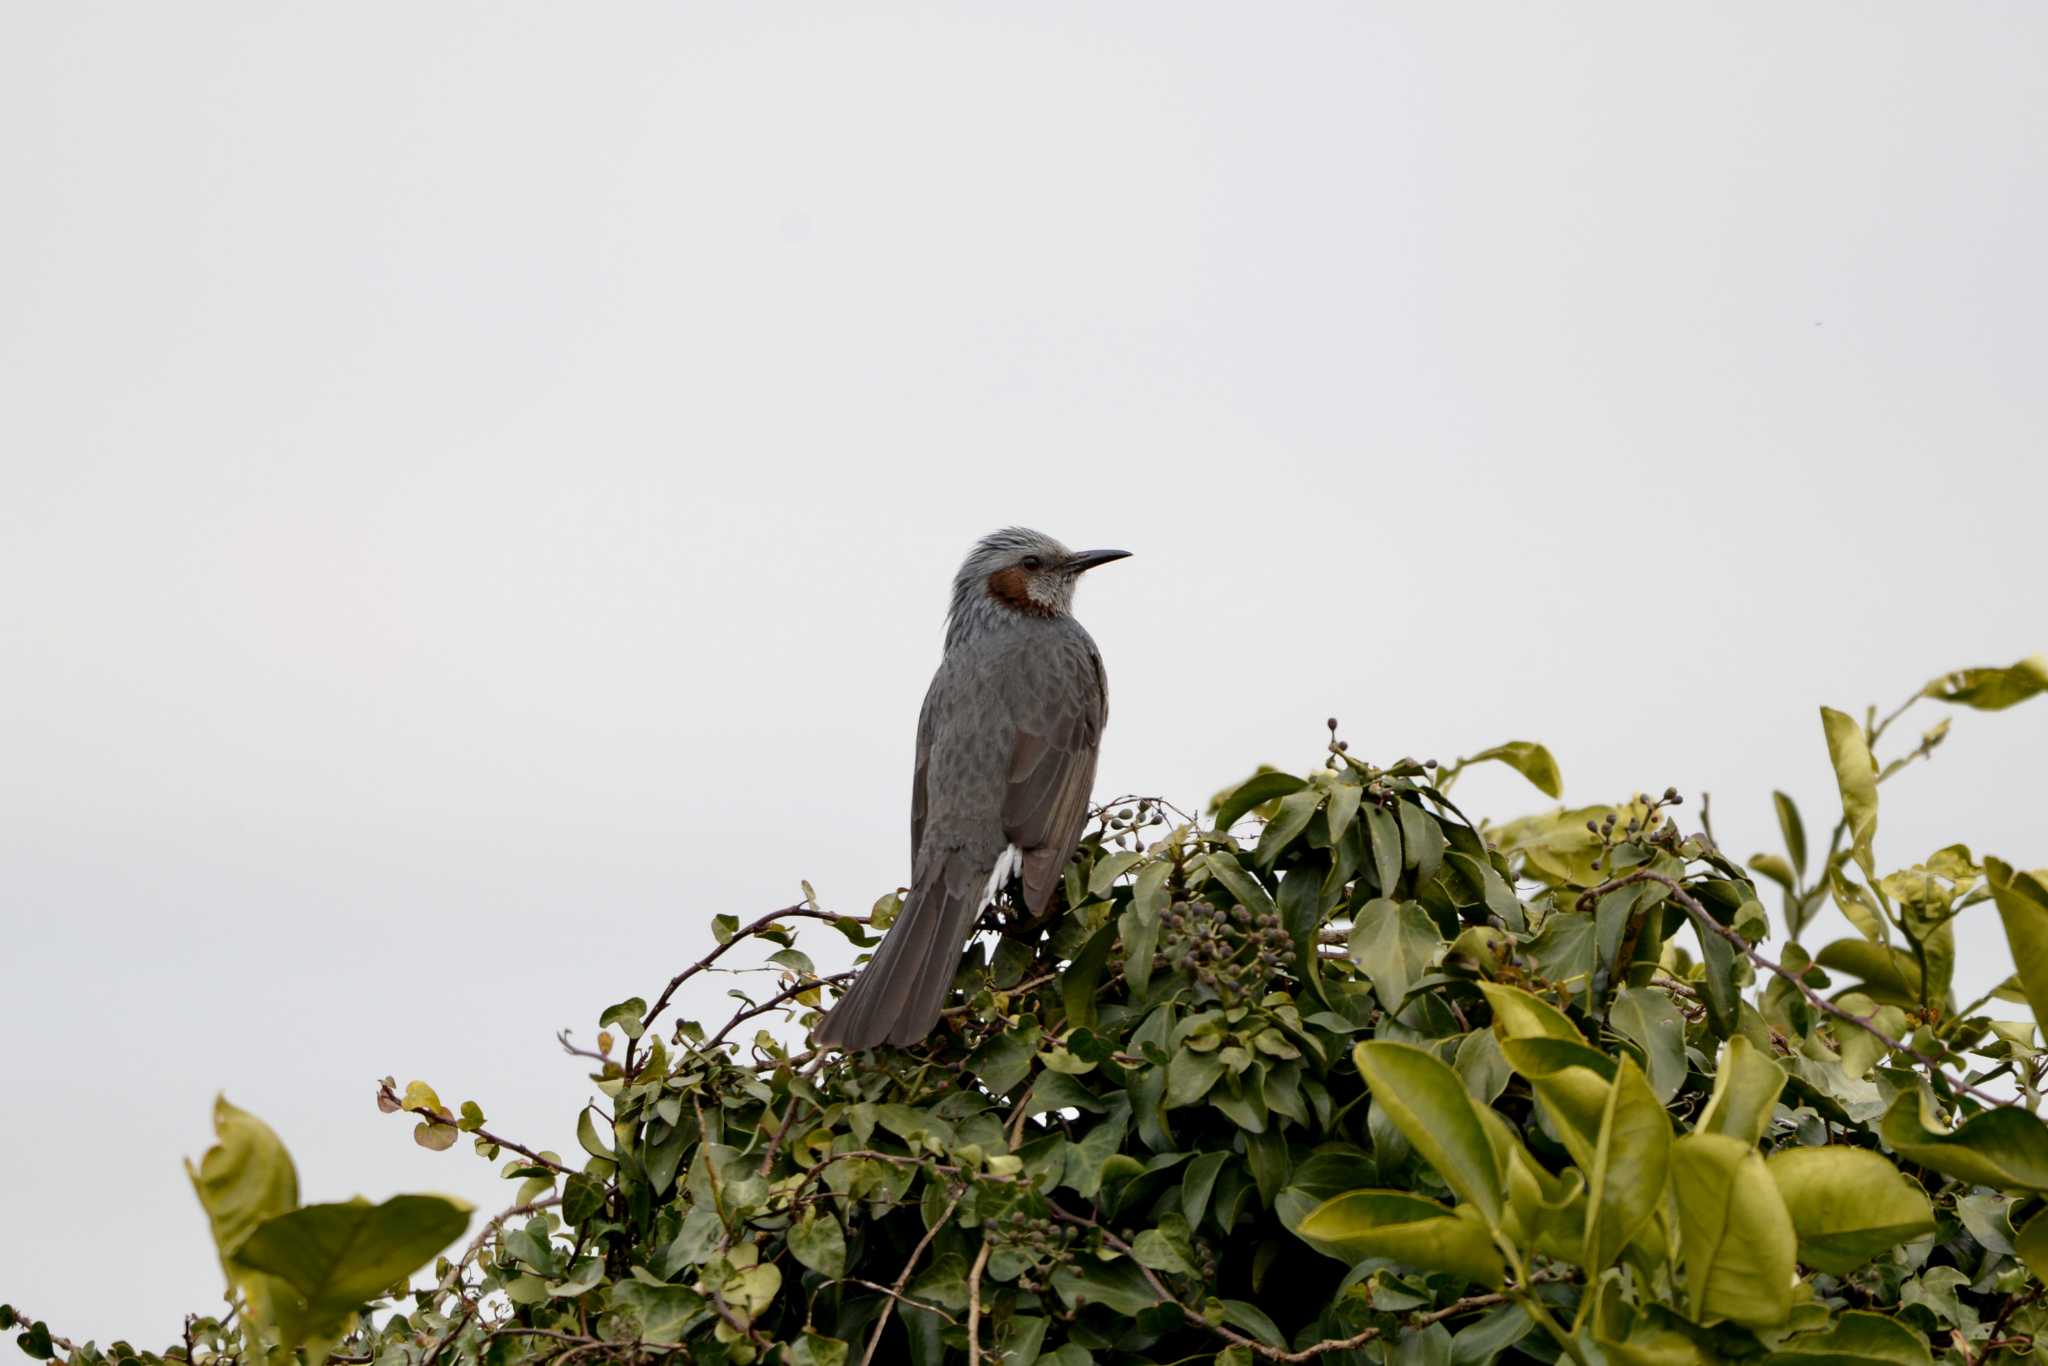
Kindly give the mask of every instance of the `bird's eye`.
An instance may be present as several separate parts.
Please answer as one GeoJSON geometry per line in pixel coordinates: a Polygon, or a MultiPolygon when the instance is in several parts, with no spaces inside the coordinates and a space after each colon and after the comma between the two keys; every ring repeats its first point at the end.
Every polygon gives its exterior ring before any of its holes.
{"type": "Polygon", "coordinates": [[[1042,568],[1042,558],[1036,555],[1031,555],[1023,558],[1021,562],[1021,567],[1034,571],[1042,568]]]}

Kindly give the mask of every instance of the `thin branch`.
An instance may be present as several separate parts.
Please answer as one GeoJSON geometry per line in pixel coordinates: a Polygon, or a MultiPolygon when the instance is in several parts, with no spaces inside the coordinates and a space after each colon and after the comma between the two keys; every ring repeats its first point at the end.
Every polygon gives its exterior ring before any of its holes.
{"type": "Polygon", "coordinates": [[[970,1272],[969,1281],[969,1308],[966,1328],[968,1343],[969,1366],[980,1366],[981,1352],[979,1337],[979,1326],[981,1314],[981,1279],[990,1257],[993,1245],[984,1234],[981,1246],[970,1272]]]}
{"type": "Polygon", "coordinates": [[[1819,994],[1797,974],[1766,956],[1737,931],[1718,922],[1676,879],[1648,869],[1639,869],[1582,893],[1576,904],[1581,911],[1600,896],[1626,886],[1647,882],[1662,885],[1702,931],[1720,936],[1755,965],[1790,983],[1815,1010],[1866,1031],[1890,1050],[1917,1060],[1948,1086],[1990,1108],[2004,1108],[2017,1103],[1979,1089],[1943,1071],[1940,1061],[1881,1031],[1866,1017],[1858,1016],[1819,994]]]}
{"type": "MultiPolygon", "coordinates": [[[[643,1025],[652,1025],[667,1007],[677,989],[686,981],[708,968],[734,946],[784,919],[807,918],[834,923],[869,924],[869,917],[848,915],[811,908],[798,904],[765,915],[737,930],[724,942],[671,978],[643,1018],[643,1025]]],[[[632,1076],[637,1040],[629,1040],[626,1052],[625,1073],[632,1076]]]]}
{"type": "MultiPolygon", "coordinates": [[[[489,1220],[467,1247],[461,1258],[453,1265],[432,1296],[435,1302],[457,1290],[464,1272],[479,1254],[486,1243],[509,1219],[558,1205],[561,1201],[561,1196],[551,1196],[544,1199],[512,1206],[489,1220]]],[[[461,1295],[463,1311],[452,1320],[449,1327],[421,1359],[420,1366],[431,1366],[440,1353],[447,1348],[477,1310],[479,1302],[461,1295]]]]}
{"type": "Polygon", "coordinates": [[[927,1229],[898,1276],[868,1341],[860,1366],[870,1366],[896,1302],[919,1260],[935,1236],[949,1221],[969,1188],[964,1182],[953,1196],[942,1216],[927,1229]]]}
{"type": "MultiPolygon", "coordinates": [[[[459,1128],[458,1120],[450,1114],[424,1106],[407,1106],[390,1085],[380,1082],[377,1100],[380,1109],[388,1113],[401,1111],[414,1114],[433,1122],[459,1128]]],[[[568,1174],[571,1169],[533,1149],[517,1142],[497,1135],[486,1129],[479,1128],[471,1131],[477,1137],[498,1147],[518,1153],[558,1174],[568,1174]]]]}

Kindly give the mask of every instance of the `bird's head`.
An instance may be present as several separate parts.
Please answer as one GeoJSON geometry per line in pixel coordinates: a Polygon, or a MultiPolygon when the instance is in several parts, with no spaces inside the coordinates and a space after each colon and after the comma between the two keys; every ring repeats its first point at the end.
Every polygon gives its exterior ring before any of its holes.
{"type": "Polygon", "coordinates": [[[1118,550],[1072,551],[1046,534],[1014,526],[983,537],[969,553],[955,579],[952,616],[956,624],[971,618],[1001,619],[1005,615],[1053,617],[1069,614],[1077,578],[1089,569],[1127,556],[1129,552],[1118,550]]]}

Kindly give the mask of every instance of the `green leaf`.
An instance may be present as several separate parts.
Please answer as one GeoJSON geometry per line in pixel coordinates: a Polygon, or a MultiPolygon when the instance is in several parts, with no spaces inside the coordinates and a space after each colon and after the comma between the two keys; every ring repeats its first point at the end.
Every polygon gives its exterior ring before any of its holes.
{"type": "Polygon", "coordinates": [[[1302,1219],[1297,1233],[1306,1241],[1333,1256],[1354,1261],[1381,1256],[1409,1266],[1452,1273],[1471,1283],[1497,1287],[1504,1277],[1503,1265],[1483,1217],[1468,1205],[1452,1209],[1408,1192],[1389,1190],[1357,1190],[1338,1195],[1317,1206],[1302,1219]]]}
{"type": "Polygon", "coordinates": [[[1223,1074],[1223,1064],[1217,1052],[1198,1052],[1184,1047],[1175,1051],[1168,1063],[1165,1106],[1171,1109],[1193,1104],[1205,1098],[1223,1074]]]}
{"type": "Polygon", "coordinates": [[[1822,967],[1851,974],[1861,981],[1863,991],[1876,1001],[1904,1006],[1918,1006],[1921,992],[1921,974],[1915,961],[1904,951],[1866,940],[1842,939],[1831,942],[1816,954],[1814,961],[1822,967]]]}
{"type": "Polygon", "coordinates": [[[1205,865],[1211,874],[1247,909],[1256,915],[1277,911],[1270,895],[1261,883],[1226,852],[1212,849],[1205,857],[1205,865]]]}
{"type": "Polygon", "coordinates": [[[1988,857],[1983,861],[1987,882],[1996,903],[2021,985],[2037,1021],[2048,1022],[2048,872],[2019,872],[1997,858],[1988,857]]]}
{"type": "Polygon", "coordinates": [[[1273,817],[1264,827],[1257,847],[1256,862],[1270,868],[1281,852],[1303,832],[1325,799],[1325,790],[1311,787],[1294,792],[1281,799],[1273,817]]]}
{"type": "Polygon", "coordinates": [[[1394,895],[1404,865],[1400,832],[1396,819],[1388,810],[1377,805],[1368,805],[1363,811],[1380,893],[1383,897],[1394,895]]]}
{"type": "Polygon", "coordinates": [[[1084,1304],[1104,1307],[1122,1317],[1133,1317],[1161,1301],[1134,1262],[1126,1259],[1106,1264],[1089,1262],[1061,1265],[1052,1277],[1053,1287],[1070,1309],[1084,1304]]]}
{"type": "Polygon", "coordinates": [[[1668,1104],[1684,1083],[1688,1068],[1685,1049],[1685,1020],[1665,992],[1652,988],[1630,988],[1620,992],[1609,1011],[1609,1024],[1615,1031],[1643,1050],[1649,1083],[1660,1105],[1668,1104]]]}
{"type": "Polygon", "coordinates": [[[1096,994],[1105,974],[1108,955],[1118,932],[1114,924],[1105,924],[1093,934],[1062,975],[1060,986],[1069,1029],[1092,1025],[1096,1018],[1096,994]]]}
{"type": "Polygon", "coordinates": [[[1807,864],[1807,846],[1803,822],[1794,800],[1784,792],[1774,790],[1772,794],[1774,807],[1783,839],[1793,867],[1803,876],[1807,864]]]}
{"type": "Polygon", "coordinates": [[[1935,1232],[1933,1210],[1924,1192],[1875,1151],[1832,1144],[1828,1146],[1787,1148],[1771,1155],[1766,1164],[1790,1216],[1798,1242],[1798,1260],[1825,1273],[1841,1276],[1900,1245],[1935,1232]]]}
{"type": "Polygon", "coordinates": [[[1669,1166],[1679,1217],[1686,1285],[1695,1319],[1708,1323],[1727,1318],[1753,1327],[1784,1323],[1790,1312],[1797,1243],[1791,1219],[1759,1153],[1753,1147],[1723,1135],[1694,1132],[1672,1143],[1669,1166]]]}
{"type": "Polygon", "coordinates": [[[237,1264],[282,1278],[303,1296],[313,1319],[340,1321],[399,1281],[405,1280],[462,1234],[468,1224],[472,1206],[447,1196],[399,1195],[375,1206],[359,1199],[345,1203],[311,1205],[265,1220],[234,1253],[237,1264]]]}
{"type": "Polygon", "coordinates": [[[1952,1131],[1944,1129],[1930,1094],[1923,1089],[1898,1096],[1878,1126],[1881,1139],[1903,1159],[1963,1180],[2008,1191],[2048,1192],[2048,1124],[2022,1108],[2008,1107],[1980,1112],[1952,1131]]]}
{"type": "Polygon", "coordinates": [[[1435,920],[1419,904],[1398,902],[1382,897],[1368,902],[1356,915],[1347,946],[1350,958],[1370,979],[1381,1004],[1389,1013],[1398,1013],[1410,988],[1423,977],[1443,945],[1435,920]]]}
{"type": "Polygon", "coordinates": [[[844,1366],[849,1357],[849,1344],[842,1340],[825,1337],[806,1331],[786,1348],[789,1366],[844,1366]]]}
{"type": "Polygon", "coordinates": [[[2037,1280],[2048,1283],[2048,1208],[2034,1214],[2018,1232],[2013,1241],[2015,1251],[2037,1280]]]}
{"type": "Polygon", "coordinates": [[[1561,799],[1562,783],[1558,766],[1547,748],[1538,743],[1526,741],[1511,741],[1483,751],[1465,760],[1465,764],[1493,761],[1504,763],[1520,773],[1542,792],[1553,799],[1561,799]]]}
{"type": "Polygon", "coordinates": [[[614,1158],[614,1153],[602,1143],[597,1134],[592,1118],[592,1109],[587,1105],[579,1112],[576,1128],[579,1144],[592,1156],[608,1160],[614,1158]]]}
{"type": "Polygon", "coordinates": [[[1922,691],[1921,696],[1987,711],[2002,710],[2048,690],[2048,659],[2036,654],[2005,668],[1975,668],[1956,671],[1931,681],[1922,691]]]}
{"type": "Polygon", "coordinates": [[[1866,1311],[1842,1312],[1835,1324],[1824,1332],[1796,1335],[1783,1341],[1766,1360],[1766,1366],[1934,1366],[1926,1339],[1905,1323],[1866,1311]]]}
{"type": "Polygon", "coordinates": [[[636,1039],[640,1037],[644,1029],[643,1018],[648,1008],[644,999],[636,996],[608,1007],[600,1015],[598,1023],[600,1028],[606,1028],[617,1023],[628,1038],[636,1039]]]}
{"type": "MultiPolygon", "coordinates": [[[[186,1169],[210,1224],[222,1270],[229,1284],[240,1291],[246,1315],[259,1331],[306,1340],[292,1290],[280,1281],[234,1262],[233,1253],[265,1222],[298,1207],[298,1186],[295,1168],[281,1140],[263,1121],[227,1102],[223,1094],[217,1098],[212,1115],[217,1141],[196,1166],[187,1160],[186,1169]]],[[[325,1343],[315,1342],[313,1355],[324,1356],[325,1343]]]]}
{"type": "Polygon", "coordinates": [[[1499,1226],[1503,1200],[1502,1176],[1494,1148],[1471,1099],[1455,1071],[1432,1054],[1420,1048],[1396,1042],[1370,1041],[1358,1044],[1353,1051],[1354,1062],[1370,1090],[1374,1103],[1461,1199],[1475,1207],[1491,1228],[1499,1226]]]}
{"type": "Polygon", "coordinates": [[[1734,1035],[1724,1044],[1710,1099],[1695,1123],[1699,1131],[1729,1136],[1754,1146],[1769,1129],[1775,1104],[1787,1081],[1785,1072],[1772,1057],[1754,1047],[1743,1035],[1734,1035]]]}
{"type": "Polygon", "coordinates": [[[1820,714],[1849,829],[1852,851],[1867,877],[1875,878],[1871,845],[1877,828],[1876,767],[1862,726],[1846,714],[1823,706],[1820,714]]]}
{"type": "Polygon", "coordinates": [[[1365,790],[1359,783],[1340,781],[1330,787],[1327,800],[1326,815],[1329,843],[1334,849],[1343,840],[1358,812],[1365,790]]]}
{"type": "Polygon", "coordinates": [[[789,1251],[803,1265],[829,1279],[836,1280],[845,1274],[847,1249],[843,1232],[837,1220],[828,1214],[822,1214],[814,1208],[790,1227],[787,1236],[789,1251]]]}
{"type": "Polygon", "coordinates": [[[1587,1219],[1582,1264],[1590,1274],[1604,1270],[1647,1222],[1664,1199],[1672,1141],[1669,1122],[1662,1105],[1633,1059],[1623,1056],[1618,1066],[1601,1123],[1587,1187],[1587,1219]]]}
{"type": "Polygon", "coordinates": [[[1212,803],[1215,813],[1213,829],[1227,831],[1248,812],[1267,801],[1294,793],[1306,787],[1306,781],[1292,774],[1275,771],[1267,771],[1255,775],[1227,793],[1219,795],[1212,803]]]}

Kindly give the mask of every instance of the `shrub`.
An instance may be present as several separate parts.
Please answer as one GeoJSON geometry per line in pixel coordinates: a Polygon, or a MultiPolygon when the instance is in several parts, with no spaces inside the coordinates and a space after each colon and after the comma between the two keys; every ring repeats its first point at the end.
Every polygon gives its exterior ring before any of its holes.
{"type": "MultiPolygon", "coordinates": [[[[1888,762],[1875,756],[1904,707],[1881,719],[1821,712],[1843,811],[1817,857],[1792,800],[1775,795],[1785,850],[1736,863],[1702,822],[1688,834],[1678,792],[1488,824],[1470,821],[1448,796],[1471,763],[1506,762],[1555,799],[1558,769],[1542,746],[1514,742],[1450,764],[1360,762],[1336,735],[1312,774],[1263,771],[1219,795],[1206,824],[1149,798],[1106,806],[1065,876],[1064,911],[1047,925],[1001,923],[964,955],[957,1001],[926,1045],[848,1057],[808,1055],[769,1022],[810,1017],[843,977],[819,977],[797,936],[824,926],[866,947],[898,908],[894,895],[857,917],[803,902],[746,924],[720,916],[713,949],[659,991],[606,1009],[590,1060],[600,1101],[581,1110],[574,1157],[527,1148],[491,1131],[481,1108],[387,1079],[377,1098],[433,1149],[468,1138],[519,1187],[509,1206],[408,1284],[468,1214],[432,1197],[299,1209],[289,1158],[267,1127],[222,1102],[219,1143],[194,1173],[240,1313],[230,1323],[201,1317],[164,1353],[75,1345],[24,1319],[23,1348],[76,1363],[258,1360],[263,1339],[326,1360],[396,1366],[600,1361],[1009,1363],[1250,1362],[1981,1363],[2023,1356],[2047,1323],[2048,1125],[2036,1116],[2043,1065],[2032,1027],[1986,1016],[1992,998],[2039,1010],[2048,993],[2048,880],[1953,844],[1894,872],[1876,860],[1878,788],[1943,742],[1945,719],[1888,762]],[[684,983],[763,949],[776,984],[711,1031],[669,1010],[684,983]],[[1958,917],[2000,918],[2019,970],[1986,998],[1958,1007],[1952,987],[1958,917]],[[1800,936],[1831,901],[1859,933],[1809,952],[1800,936]],[[1777,886],[1782,938],[1770,949],[1771,921],[1752,873],[1777,886]]],[[[2039,659],[1940,678],[1914,696],[1993,711],[2048,689],[2039,659]]]]}

